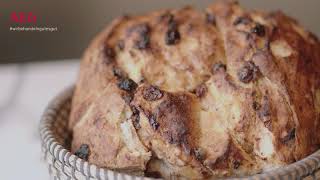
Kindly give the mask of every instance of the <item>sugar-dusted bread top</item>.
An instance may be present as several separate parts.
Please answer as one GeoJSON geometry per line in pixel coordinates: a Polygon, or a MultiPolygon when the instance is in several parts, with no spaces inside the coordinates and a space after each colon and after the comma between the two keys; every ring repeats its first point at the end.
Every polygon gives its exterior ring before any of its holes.
{"type": "Polygon", "coordinates": [[[117,18],[96,37],[85,52],[81,63],[80,72],[73,98],[69,127],[73,132],[72,152],[81,153],[81,147],[88,147],[88,161],[99,166],[137,175],[186,177],[192,179],[243,175],[252,174],[291,163],[309,155],[320,147],[320,44],[316,37],[304,29],[293,19],[279,12],[244,11],[236,1],[220,1],[201,12],[189,7],[177,10],[161,10],[141,16],[128,16],[117,18]]]}

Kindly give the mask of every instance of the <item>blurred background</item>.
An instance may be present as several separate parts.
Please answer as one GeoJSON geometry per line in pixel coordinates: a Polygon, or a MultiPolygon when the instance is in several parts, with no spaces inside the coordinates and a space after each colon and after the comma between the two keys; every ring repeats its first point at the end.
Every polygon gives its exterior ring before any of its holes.
{"type": "MultiPolygon", "coordinates": [[[[202,9],[215,0],[112,0],[67,0],[44,1],[38,0],[0,0],[0,63],[7,63],[25,61],[33,61],[56,60],[81,57],[82,52],[94,35],[98,32],[112,19],[117,16],[125,14],[138,14],[161,8],[170,8],[179,7],[189,4],[202,9]],[[10,19],[11,12],[31,12],[37,16],[37,22],[33,25],[42,26],[57,27],[59,31],[53,32],[15,32],[9,31],[9,26],[16,26],[10,19]]],[[[240,0],[241,4],[248,8],[256,8],[266,10],[277,10],[279,9],[296,18],[310,30],[319,35],[320,33],[319,12],[320,0],[309,0],[305,1],[297,0],[268,0],[260,1],[240,0]]],[[[25,24],[24,26],[33,26],[31,25],[25,24]]]]}
{"type": "MultiPolygon", "coordinates": [[[[38,126],[41,115],[48,102],[63,88],[75,82],[79,66],[79,60],[83,51],[93,37],[115,17],[125,14],[139,14],[157,9],[181,7],[185,5],[192,5],[202,9],[215,0],[96,0],[56,0],[52,1],[30,0],[0,0],[0,143],[1,162],[0,167],[0,179],[11,180],[21,179],[40,180],[49,179],[46,164],[41,161],[40,143],[38,131],[38,126]],[[48,32],[26,32],[10,31],[10,27],[18,27],[16,26],[29,27],[35,26],[42,27],[56,27],[58,31],[48,32]],[[26,14],[30,12],[36,17],[36,22],[28,23],[16,22],[20,12],[26,14]]],[[[281,10],[296,18],[308,29],[320,36],[319,10],[320,0],[309,0],[305,1],[297,0],[261,0],[257,1],[239,0],[245,8],[255,8],[265,10],[281,10]]]]}

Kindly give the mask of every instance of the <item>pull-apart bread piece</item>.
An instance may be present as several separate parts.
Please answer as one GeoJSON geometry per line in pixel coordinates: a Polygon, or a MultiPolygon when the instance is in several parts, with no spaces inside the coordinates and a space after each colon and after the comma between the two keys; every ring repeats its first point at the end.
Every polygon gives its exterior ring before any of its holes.
{"type": "Polygon", "coordinates": [[[318,149],[320,144],[320,44],[316,37],[304,29],[293,19],[279,12],[244,11],[236,1],[220,1],[207,8],[204,13],[188,7],[178,10],[164,10],[150,13],[143,16],[127,16],[118,18],[95,38],[85,53],[81,63],[80,72],[73,98],[69,127],[73,134],[72,151],[81,157],[96,165],[118,171],[136,175],[168,178],[175,177],[195,179],[250,175],[292,163],[305,157],[318,149]]]}

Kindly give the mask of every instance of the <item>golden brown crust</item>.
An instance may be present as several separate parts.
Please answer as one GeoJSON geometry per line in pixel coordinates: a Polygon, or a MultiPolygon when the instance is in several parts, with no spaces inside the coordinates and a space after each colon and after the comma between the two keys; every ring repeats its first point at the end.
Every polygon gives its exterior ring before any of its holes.
{"type": "Polygon", "coordinates": [[[155,173],[167,177],[172,175],[194,179],[200,178],[232,176],[252,174],[294,162],[308,155],[320,147],[320,136],[317,132],[320,128],[320,43],[316,37],[302,28],[296,21],[279,12],[268,13],[264,12],[243,10],[236,1],[220,1],[206,9],[204,14],[189,7],[178,10],[164,10],[151,13],[146,16],[125,17],[119,18],[98,35],[84,54],[76,89],[73,99],[69,126],[73,133],[72,151],[76,151],[82,144],[88,144],[90,148],[89,161],[100,166],[140,175],[155,173]]]}

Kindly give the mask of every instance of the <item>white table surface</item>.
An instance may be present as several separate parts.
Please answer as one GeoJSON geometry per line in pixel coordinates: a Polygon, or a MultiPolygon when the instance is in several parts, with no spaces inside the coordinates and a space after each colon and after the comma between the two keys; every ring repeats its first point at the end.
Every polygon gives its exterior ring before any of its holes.
{"type": "Polygon", "coordinates": [[[38,129],[39,121],[42,113],[45,107],[52,97],[65,87],[71,84],[75,81],[78,71],[79,61],[71,60],[37,63],[5,65],[0,65],[0,154],[1,158],[0,167],[0,179],[7,180],[18,180],[22,179],[31,180],[44,180],[49,179],[48,171],[46,165],[41,159],[41,150],[38,129]]]}

